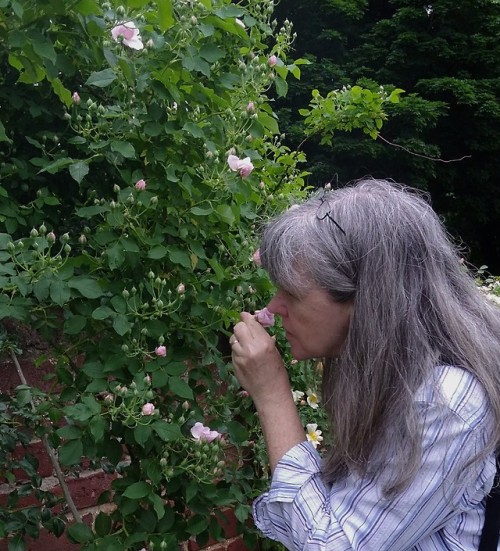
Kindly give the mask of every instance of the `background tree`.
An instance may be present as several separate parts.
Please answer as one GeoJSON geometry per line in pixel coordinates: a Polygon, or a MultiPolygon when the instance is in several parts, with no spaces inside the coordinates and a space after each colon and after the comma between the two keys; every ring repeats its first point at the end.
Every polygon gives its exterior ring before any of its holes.
{"type": "Polygon", "coordinates": [[[294,147],[301,142],[302,123],[296,110],[307,101],[308,90],[316,86],[322,93],[356,83],[375,88],[380,84],[390,91],[395,85],[405,90],[400,102],[389,107],[389,121],[376,141],[355,132],[349,135],[337,134],[331,147],[321,147],[313,140],[302,145],[308,156],[312,179],[319,184],[336,177],[341,183],[367,174],[391,178],[429,190],[436,208],[443,215],[450,230],[471,248],[471,261],[477,264],[487,263],[492,271],[500,270],[500,244],[498,236],[498,220],[500,213],[498,186],[500,135],[500,47],[498,43],[500,28],[500,3],[493,0],[465,1],[439,0],[430,3],[414,0],[371,1],[367,0],[314,0],[306,4],[299,0],[291,0],[278,6],[278,15],[291,19],[297,32],[296,53],[315,62],[304,69],[301,82],[292,84],[288,99],[280,104],[280,117],[285,121],[290,142],[294,147]]]}

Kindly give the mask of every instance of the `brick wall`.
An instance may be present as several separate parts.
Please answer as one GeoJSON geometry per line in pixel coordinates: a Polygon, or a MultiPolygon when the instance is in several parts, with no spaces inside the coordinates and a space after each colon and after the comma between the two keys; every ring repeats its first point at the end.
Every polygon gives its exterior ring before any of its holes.
{"type": "MultiPolygon", "coordinates": [[[[83,520],[90,525],[100,511],[110,512],[114,506],[113,504],[98,505],[98,499],[101,493],[109,487],[116,474],[107,474],[100,470],[91,470],[84,469],[66,475],[65,479],[76,506],[83,520]]],[[[237,533],[236,520],[231,511],[225,510],[228,523],[221,523],[225,539],[219,542],[211,541],[201,549],[195,541],[179,542],[179,548],[183,551],[255,551],[247,548],[243,543],[241,535],[237,533]]],[[[42,489],[50,491],[59,496],[62,492],[57,478],[54,474],[52,465],[41,440],[33,440],[27,450],[20,446],[18,454],[32,453],[39,461],[38,473],[43,477],[42,489]]],[[[25,551],[78,551],[82,546],[70,543],[64,534],[59,538],[43,530],[38,539],[32,540],[27,538],[25,551]]],[[[29,385],[48,390],[47,375],[53,372],[54,367],[50,359],[36,368],[31,359],[25,359],[21,356],[19,360],[23,372],[29,385]]],[[[0,358],[0,393],[11,393],[20,382],[14,363],[8,357],[0,358]]],[[[13,490],[13,486],[0,481],[0,507],[7,503],[9,493],[13,490]]],[[[19,506],[25,507],[35,504],[34,496],[20,499],[19,506]]],[[[0,539],[0,551],[8,551],[8,541],[0,539]]],[[[18,483],[22,483],[23,473],[18,472],[18,483]]],[[[66,519],[71,522],[73,518],[69,514],[66,519]]]]}

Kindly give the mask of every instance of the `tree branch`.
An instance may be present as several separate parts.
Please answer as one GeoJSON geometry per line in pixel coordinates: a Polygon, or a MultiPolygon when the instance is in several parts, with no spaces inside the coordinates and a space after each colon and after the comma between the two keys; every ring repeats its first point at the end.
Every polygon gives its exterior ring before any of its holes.
{"type": "Polygon", "coordinates": [[[471,158],[471,155],[465,155],[460,158],[445,160],[440,158],[428,156],[420,154],[413,152],[405,147],[401,145],[391,142],[385,138],[380,134],[376,137],[379,138],[387,144],[393,147],[401,149],[411,155],[433,161],[445,163],[458,162],[463,160],[467,158],[471,158]]]}
{"type": "MultiPolygon", "coordinates": [[[[83,522],[81,517],[75,505],[68,487],[65,481],[63,473],[57,458],[53,450],[50,445],[46,433],[42,437],[42,441],[56,474],[56,476],[60,484],[64,497],[73,516],[76,522],[81,523],[83,522]]],[[[10,349],[10,354],[15,366],[20,379],[23,385],[28,385],[28,384],[14,350],[10,349]]],[[[33,401],[31,398],[30,403],[32,409],[35,413],[36,409],[33,401]]]]}

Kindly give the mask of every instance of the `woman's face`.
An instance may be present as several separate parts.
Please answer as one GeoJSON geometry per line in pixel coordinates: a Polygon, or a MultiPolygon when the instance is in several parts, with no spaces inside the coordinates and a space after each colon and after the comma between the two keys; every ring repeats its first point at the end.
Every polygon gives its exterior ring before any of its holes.
{"type": "Polygon", "coordinates": [[[352,301],[341,303],[334,301],[325,289],[314,287],[301,297],[296,297],[283,290],[278,291],[268,305],[268,309],[276,315],[281,316],[287,339],[290,343],[292,355],[299,360],[323,357],[330,358],[338,356],[347,335],[353,306],[352,301]]]}

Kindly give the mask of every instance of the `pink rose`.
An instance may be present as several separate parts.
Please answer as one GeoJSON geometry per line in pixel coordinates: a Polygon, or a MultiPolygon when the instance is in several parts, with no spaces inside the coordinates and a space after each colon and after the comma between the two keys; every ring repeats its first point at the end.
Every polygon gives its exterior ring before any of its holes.
{"type": "Polygon", "coordinates": [[[277,64],[278,60],[277,56],[273,54],[269,57],[267,62],[269,66],[269,67],[273,67],[277,64]]]}
{"type": "Polygon", "coordinates": [[[185,293],[185,285],[182,283],[180,283],[177,287],[176,289],[177,293],[182,295],[183,294],[185,293]]]}
{"type": "Polygon", "coordinates": [[[155,354],[159,357],[165,357],[167,353],[167,350],[165,346],[162,345],[155,348],[155,354]]]}
{"type": "Polygon", "coordinates": [[[147,185],[145,180],[144,179],[140,179],[135,183],[135,187],[138,191],[142,191],[145,190],[146,186],[147,185]]]}
{"type": "Polygon", "coordinates": [[[227,161],[229,166],[231,170],[239,173],[242,178],[244,178],[250,175],[254,168],[254,167],[249,157],[243,159],[239,159],[236,155],[229,155],[227,161]]]}
{"type": "Polygon", "coordinates": [[[262,264],[260,256],[260,250],[258,249],[253,253],[252,258],[253,262],[258,266],[262,266],[262,264]]]}
{"type": "Polygon", "coordinates": [[[220,432],[210,430],[209,427],[204,426],[201,422],[196,422],[194,426],[191,429],[191,433],[194,439],[197,440],[207,442],[211,442],[220,436],[220,432]]]}
{"type": "Polygon", "coordinates": [[[146,403],[142,408],[142,411],[143,415],[148,416],[152,415],[154,413],[155,409],[155,408],[154,404],[150,403],[146,403]]]}
{"type": "Polygon", "coordinates": [[[123,44],[130,48],[137,50],[142,50],[144,47],[139,31],[133,22],[129,21],[118,25],[113,28],[111,32],[112,38],[118,42],[122,37],[123,44]]]}
{"type": "Polygon", "coordinates": [[[264,327],[268,327],[273,326],[275,322],[274,315],[274,314],[269,311],[267,307],[266,307],[261,310],[257,310],[255,313],[255,319],[264,327]]]}

